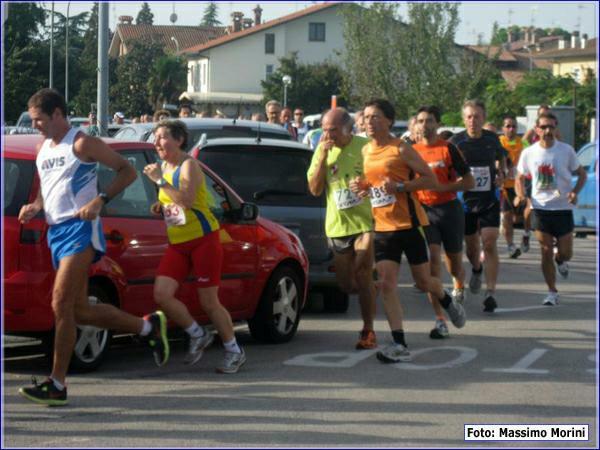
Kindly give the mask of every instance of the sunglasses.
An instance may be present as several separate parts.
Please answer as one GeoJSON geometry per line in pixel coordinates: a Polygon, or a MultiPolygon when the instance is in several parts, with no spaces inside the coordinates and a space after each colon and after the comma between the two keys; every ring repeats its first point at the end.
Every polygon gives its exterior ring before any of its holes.
{"type": "Polygon", "coordinates": [[[302,113],[294,113],[294,115],[299,116],[297,115],[301,116],[305,114],[302,113]]]}
{"type": "Polygon", "coordinates": [[[556,127],[552,125],[542,125],[537,128],[540,128],[542,130],[548,130],[546,129],[554,130],[556,127]]]}
{"type": "Polygon", "coordinates": [[[514,125],[505,125],[504,128],[513,129],[517,127],[514,125]]]}

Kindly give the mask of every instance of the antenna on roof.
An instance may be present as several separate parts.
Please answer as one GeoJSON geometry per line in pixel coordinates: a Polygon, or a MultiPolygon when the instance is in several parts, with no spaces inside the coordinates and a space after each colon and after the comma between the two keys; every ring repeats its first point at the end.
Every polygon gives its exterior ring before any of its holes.
{"type": "Polygon", "coordinates": [[[175,24],[178,18],[177,14],[175,12],[175,2],[172,2],[172,13],[170,16],[170,22],[173,24],[175,24]]]}

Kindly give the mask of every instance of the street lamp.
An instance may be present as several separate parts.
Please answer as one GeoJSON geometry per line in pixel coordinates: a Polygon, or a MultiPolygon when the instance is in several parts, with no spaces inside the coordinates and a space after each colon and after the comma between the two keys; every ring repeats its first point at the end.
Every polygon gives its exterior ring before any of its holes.
{"type": "Polygon", "coordinates": [[[177,39],[173,36],[172,35],[170,39],[175,42],[176,48],[176,53],[179,53],[179,44],[177,39]]]}
{"type": "Polygon", "coordinates": [[[287,89],[290,84],[291,84],[292,80],[291,76],[287,75],[284,75],[282,78],[283,85],[284,87],[284,97],[283,106],[286,107],[287,105],[287,89]]]}

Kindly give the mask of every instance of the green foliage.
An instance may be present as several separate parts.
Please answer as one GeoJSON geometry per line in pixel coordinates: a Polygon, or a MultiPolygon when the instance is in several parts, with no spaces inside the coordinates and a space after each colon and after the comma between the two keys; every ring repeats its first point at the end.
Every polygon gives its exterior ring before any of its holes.
{"type": "MultiPolygon", "coordinates": [[[[92,103],[97,103],[97,65],[98,23],[98,4],[96,1],[92,9],[82,41],[83,46],[80,57],[78,60],[78,68],[81,74],[81,81],[77,96],[73,97],[72,106],[76,116],[87,116],[90,111],[92,103]]],[[[114,64],[109,63],[109,68],[114,74],[114,64]]]]}
{"type": "Polygon", "coordinates": [[[163,55],[158,58],[153,65],[147,85],[151,100],[151,104],[153,104],[155,109],[159,109],[163,103],[176,103],[181,92],[185,91],[187,86],[187,64],[185,59],[172,55],[163,55]]]}
{"type": "Polygon", "coordinates": [[[149,5],[147,2],[143,2],[142,5],[141,9],[138,14],[136,18],[136,24],[141,25],[139,24],[153,25],[153,22],[154,16],[150,9],[149,5]]]}
{"type": "Polygon", "coordinates": [[[202,20],[200,24],[202,26],[209,26],[213,27],[220,26],[223,24],[218,20],[218,4],[215,2],[209,2],[205,9],[202,20]]]}
{"type": "MultiPolygon", "coordinates": [[[[299,64],[297,53],[293,53],[290,57],[280,58],[280,67],[265,80],[261,82],[263,90],[263,103],[275,98],[283,103],[283,87],[282,76],[287,75],[292,77],[292,82],[287,91],[287,104],[291,107],[302,107],[307,114],[319,113],[330,106],[331,96],[340,94],[343,79],[341,70],[337,65],[327,62],[316,64],[299,64]]],[[[338,106],[344,106],[346,103],[343,98],[338,98],[338,106]]]]}

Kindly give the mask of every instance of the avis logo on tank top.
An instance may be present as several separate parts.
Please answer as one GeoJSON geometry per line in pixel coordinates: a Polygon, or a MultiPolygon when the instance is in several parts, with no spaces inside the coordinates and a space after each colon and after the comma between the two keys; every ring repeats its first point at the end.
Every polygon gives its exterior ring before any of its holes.
{"type": "Polygon", "coordinates": [[[65,157],[63,156],[61,157],[56,157],[47,159],[42,162],[41,167],[42,170],[50,170],[59,168],[64,166],[65,164],[65,157]]]}

